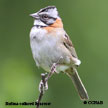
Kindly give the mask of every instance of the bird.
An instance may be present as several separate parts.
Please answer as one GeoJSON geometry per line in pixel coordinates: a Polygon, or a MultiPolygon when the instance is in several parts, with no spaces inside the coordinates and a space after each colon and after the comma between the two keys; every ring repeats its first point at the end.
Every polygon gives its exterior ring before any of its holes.
{"type": "Polygon", "coordinates": [[[56,68],[56,72],[58,73],[63,72],[65,73],[71,78],[74,85],[79,95],[81,100],[85,100],[89,99],[88,93],[87,92],[78,74],[77,69],[81,63],[81,61],[79,60],[75,50],[75,48],[70,38],[64,29],[62,20],[56,7],[57,6],[48,6],[46,7],[41,9],[35,13],[29,15],[34,19],[34,22],[30,32],[30,45],[34,60],[35,60],[37,67],[39,67],[43,68],[46,72],[50,72],[53,64],[58,62],[58,64],[56,68]]]}

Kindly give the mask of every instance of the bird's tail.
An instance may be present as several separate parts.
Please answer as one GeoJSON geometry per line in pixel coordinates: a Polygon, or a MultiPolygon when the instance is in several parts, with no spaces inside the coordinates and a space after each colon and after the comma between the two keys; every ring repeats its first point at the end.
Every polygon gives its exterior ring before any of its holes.
{"type": "Polygon", "coordinates": [[[85,100],[89,99],[88,94],[80,78],[76,69],[77,68],[71,68],[71,71],[68,71],[67,74],[72,80],[76,89],[77,90],[79,95],[81,99],[81,100],[85,100]]]}

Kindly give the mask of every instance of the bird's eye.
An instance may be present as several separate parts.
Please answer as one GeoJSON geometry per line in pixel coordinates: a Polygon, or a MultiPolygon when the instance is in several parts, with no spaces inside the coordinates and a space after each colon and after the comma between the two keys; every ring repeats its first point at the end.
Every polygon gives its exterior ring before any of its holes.
{"type": "Polygon", "coordinates": [[[48,19],[48,15],[45,14],[43,15],[42,16],[43,19],[48,19]]]}

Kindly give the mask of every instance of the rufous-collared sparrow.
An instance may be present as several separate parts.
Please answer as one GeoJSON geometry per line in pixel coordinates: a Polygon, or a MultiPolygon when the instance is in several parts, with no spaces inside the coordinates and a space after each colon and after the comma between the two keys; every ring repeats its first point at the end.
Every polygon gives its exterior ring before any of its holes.
{"type": "Polygon", "coordinates": [[[79,60],[72,42],[67,34],[64,29],[62,21],[55,6],[49,6],[42,9],[35,13],[30,15],[31,16],[34,18],[34,24],[31,30],[30,35],[30,43],[34,60],[35,60],[36,64],[38,67],[42,67],[45,71],[50,72],[52,64],[58,62],[59,58],[60,60],[56,68],[56,71],[59,72],[63,72],[67,74],[72,80],[77,91],[81,99],[84,100],[88,99],[88,95],[86,90],[79,76],[76,68],[81,64],[80,60],[79,60]]]}

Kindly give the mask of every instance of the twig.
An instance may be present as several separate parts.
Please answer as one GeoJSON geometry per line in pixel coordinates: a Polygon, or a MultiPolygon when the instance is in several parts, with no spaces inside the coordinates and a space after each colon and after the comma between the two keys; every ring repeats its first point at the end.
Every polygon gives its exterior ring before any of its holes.
{"type": "Polygon", "coordinates": [[[37,101],[36,100],[37,105],[36,108],[39,108],[40,107],[40,103],[44,94],[47,89],[48,91],[48,85],[47,85],[49,78],[54,74],[52,73],[56,72],[56,65],[58,64],[54,63],[51,68],[51,70],[48,75],[46,74],[41,74],[42,79],[40,83],[39,88],[40,93],[37,101]]]}

